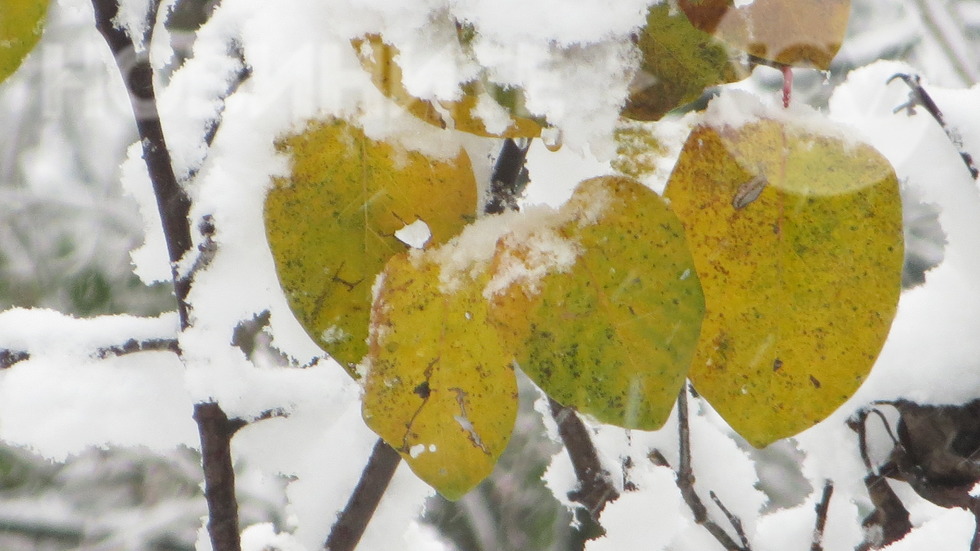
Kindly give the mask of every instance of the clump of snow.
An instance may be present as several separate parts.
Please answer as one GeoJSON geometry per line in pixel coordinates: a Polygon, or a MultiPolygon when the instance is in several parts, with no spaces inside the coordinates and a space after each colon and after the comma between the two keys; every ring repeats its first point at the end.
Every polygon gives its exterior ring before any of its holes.
{"type": "Polygon", "coordinates": [[[824,114],[803,102],[792,102],[788,108],[783,106],[772,97],[765,98],[737,88],[722,88],[720,94],[710,101],[701,119],[703,123],[716,128],[732,127],[737,128],[762,120],[773,120],[781,123],[790,131],[796,133],[828,137],[842,142],[846,147],[867,140],[862,140],[862,132],[840,120],[831,120],[824,114]]]}
{"type": "Polygon", "coordinates": [[[422,249],[432,236],[431,231],[428,225],[420,219],[416,219],[415,221],[394,232],[395,237],[410,247],[417,249],[422,249]]]}
{"type": "Polygon", "coordinates": [[[242,551],[266,551],[270,550],[281,551],[306,551],[307,548],[299,544],[291,534],[287,533],[277,533],[275,527],[272,523],[260,523],[245,527],[242,531],[241,536],[241,547],[242,551]]]}
{"type": "Polygon", "coordinates": [[[170,281],[172,277],[168,253],[160,216],[152,186],[143,157],[142,143],[136,142],[129,147],[127,159],[121,166],[121,182],[124,192],[135,199],[144,224],[143,243],[131,252],[134,272],[145,284],[149,285],[157,282],[170,281]]]}
{"type": "Polygon", "coordinates": [[[488,93],[481,93],[477,99],[477,103],[472,112],[474,116],[482,121],[484,126],[489,133],[501,134],[510,126],[512,122],[510,113],[498,103],[488,93]]]}
{"type": "Polygon", "coordinates": [[[49,458],[60,460],[94,445],[144,446],[155,451],[164,451],[179,445],[197,447],[196,428],[191,418],[193,401],[184,388],[183,370],[175,354],[168,351],[135,353],[117,357],[113,352],[99,352],[109,347],[122,347],[128,340],[174,339],[177,329],[176,315],[170,314],[156,318],[138,318],[130,316],[105,316],[88,319],[77,319],[48,310],[11,309],[0,314],[1,348],[30,354],[29,358],[0,373],[0,438],[9,443],[21,445],[49,458]]]}
{"type": "Polygon", "coordinates": [[[686,506],[675,483],[675,473],[669,468],[656,466],[645,460],[630,471],[630,478],[637,490],[623,492],[617,500],[607,505],[602,514],[602,525],[606,532],[604,536],[587,542],[586,549],[590,551],[610,551],[634,548],[641,541],[644,549],[654,551],[667,549],[678,534],[692,523],[685,511],[686,506]]]}

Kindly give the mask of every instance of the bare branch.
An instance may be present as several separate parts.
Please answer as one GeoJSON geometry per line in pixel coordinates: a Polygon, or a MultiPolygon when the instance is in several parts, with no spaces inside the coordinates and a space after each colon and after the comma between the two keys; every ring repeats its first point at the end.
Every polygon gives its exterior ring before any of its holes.
{"type": "Polygon", "coordinates": [[[98,349],[93,356],[102,359],[112,356],[120,356],[147,351],[167,351],[179,353],[179,348],[178,341],[174,339],[159,338],[143,340],[130,339],[119,345],[114,345],[98,349]]]}
{"type": "Polygon", "coordinates": [[[900,79],[910,88],[909,99],[906,103],[896,107],[894,111],[906,110],[908,115],[915,115],[915,106],[921,106],[933,117],[943,130],[950,141],[958,151],[966,167],[975,181],[980,177],[980,173],[971,155],[964,150],[961,136],[953,129],[948,126],[941,111],[938,106],[921,84],[921,78],[917,75],[898,73],[889,78],[888,83],[895,79],[900,79]]]}
{"type": "Polygon", "coordinates": [[[338,516],[325,543],[325,548],[331,551],[352,551],[360,540],[391,480],[402,457],[381,439],[377,440],[368,462],[363,471],[360,479],[343,511],[338,516]]]}
{"type": "MultiPolygon", "coordinates": [[[[147,167],[161,217],[173,276],[178,310],[182,328],[186,328],[189,322],[188,309],[186,301],[190,283],[182,279],[177,272],[177,263],[192,247],[192,243],[188,216],[191,201],[176,180],[157,108],[153,83],[153,71],[147,55],[136,55],[136,46],[131,38],[121,29],[113,25],[119,8],[116,0],[92,0],[95,12],[96,26],[109,46],[128,91],[147,167]]],[[[156,8],[148,14],[149,23],[148,28],[152,29],[155,23],[156,8]]],[[[158,7],[159,2],[154,2],[154,8],[158,7]]]]}
{"type": "MultiPolygon", "coordinates": [[[[158,111],[154,87],[154,75],[147,53],[138,54],[136,42],[113,24],[120,8],[116,0],[92,0],[97,28],[110,48],[128,92],[146,164],[161,218],[169,257],[181,330],[187,329],[190,324],[188,297],[192,278],[180,277],[178,263],[192,248],[190,224],[188,219],[191,203],[189,197],[177,182],[158,111]]],[[[235,474],[231,459],[230,442],[235,427],[215,402],[195,404],[194,415],[200,434],[206,499],[209,511],[208,529],[213,551],[241,551],[238,523],[238,506],[235,494],[235,474]]],[[[160,4],[159,0],[152,0],[146,19],[148,32],[143,41],[148,47],[160,4]]]]}
{"type": "Polygon", "coordinates": [[[238,506],[235,494],[234,473],[232,466],[230,443],[237,426],[236,422],[231,421],[215,402],[195,403],[193,416],[198,425],[202,448],[202,461],[205,485],[205,496],[208,506],[209,516],[207,526],[213,550],[218,551],[240,551],[241,547],[238,519],[238,506]]]}
{"type": "Polygon", "coordinates": [[[873,467],[867,450],[866,427],[867,416],[872,412],[877,414],[885,425],[893,441],[898,445],[884,416],[876,409],[863,409],[848,421],[848,426],[858,434],[859,452],[869,472],[863,480],[875,509],[864,520],[862,524],[867,534],[864,542],[856,548],[856,551],[863,551],[888,545],[904,538],[912,529],[909,512],[887,482],[884,474],[897,470],[891,462],[879,468],[873,467]]]}
{"type": "MultiPolygon", "coordinates": [[[[711,497],[728,519],[743,545],[737,544],[722,527],[709,518],[706,508],[694,488],[695,479],[691,463],[690,433],[687,400],[687,385],[684,386],[678,396],[679,459],[680,463],[677,472],[676,483],[684,500],[692,512],[696,523],[702,525],[727,551],[747,551],[751,549],[744,533],[740,519],[729,511],[712,492],[711,497]]],[[[658,459],[663,460],[662,454],[658,459]]]]}
{"type": "Polygon", "coordinates": [[[820,501],[815,505],[816,517],[816,522],[814,530],[811,551],[823,551],[823,536],[826,524],[829,509],[829,505],[833,492],[833,481],[827,480],[824,486],[820,501]]]}
{"type": "Polygon", "coordinates": [[[607,503],[616,500],[620,494],[613,484],[609,474],[602,466],[595,447],[587,430],[573,408],[564,407],[549,398],[551,412],[558,425],[558,429],[572,463],[580,487],[569,494],[569,499],[583,505],[596,521],[607,503]]]}
{"type": "Polygon", "coordinates": [[[30,354],[25,351],[21,351],[5,349],[0,349],[0,369],[7,369],[20,362],[30,359],[30,354]]]}

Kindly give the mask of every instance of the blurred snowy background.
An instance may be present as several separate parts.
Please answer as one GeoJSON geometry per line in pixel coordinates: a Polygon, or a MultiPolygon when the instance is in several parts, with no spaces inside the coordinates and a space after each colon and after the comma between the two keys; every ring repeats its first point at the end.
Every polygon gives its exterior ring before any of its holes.
{"type": "MultiPolygon", "coordinates": [[[[14,306],[50,308],[79,316],[122,313],[152,316],[173,309],[169,284],[145,285],[133,274],[130,251],[142,244],[143,223],[134,200],[121,192],[119,168],[136,136],[127,101],[101,37],[94,31],[90,13],[75,0],[53,1],[42,42],[15,76],[0,87],[0,311],[14,306]]],[[[162,455],[139,449],[93,449],[60,462],[46,461],[27,450],[0,445],[0,548],[11,551],[64,549],[153,551],[194,549],[204,510],[198,456],[189,448],[162,455]]],[[[905,61],[918,70],[931,86],[966,89],[980,80],[980,3],[975,0],[855,0],[848,37],[829,76],[811,71],[797,71],[796,100],[823,107],[850,70],[884,59],[905,61]]],[[[451,547],[468,551],[581,549],[583,531],[569,529],[569,514],[540,480],[557,446],[543,436],[544,424],[527,403],[513,439],[493,478],[455,505],[432,497],[424,517],[451,547]]],[[[801,474],[800,453],[791,445],[778,445],[754,452],[761,488],[769,497],[769,509],[799,505],[812,489],[801,474]]],[[[934,210],[915,201],[906,213],[908,258],[905,280],[908,287],[923,281],[923,272],[942,260],[944,238],[934,210]]],[[[278,528],[290,527],[284,512],[286,480],[272,479],[238,464],[242,525],[267,522],[278,528]]],[[[171,67],[192,48],[193,31],[214,0],[176,0],[170,24],[172,46],[178,54],[171,67]]],[[[778,72],[762,69],[755,73],[751,85],[761,90],[779,89],[778,72]]]]}

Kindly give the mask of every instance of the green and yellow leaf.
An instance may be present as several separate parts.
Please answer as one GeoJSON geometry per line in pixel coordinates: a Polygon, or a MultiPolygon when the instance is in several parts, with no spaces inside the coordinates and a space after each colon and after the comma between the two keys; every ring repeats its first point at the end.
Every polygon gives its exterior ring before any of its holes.
{"type": "Polygon", "coordinates": [[[785,123],[764,119],[737,128],[700,126],[690,134],[664,193],[683,223],[704,292],[706,313],[690,376],[696,388],[740,434],[757,447],[797,433],[824,419],[851,396],[868,374],[888,334],[898,301],[903,255],[902,213],[896,176],[888,162],[873,148],[810,132],[785,123]]]}
{"type": "Polygon", "coordinates": [[[440,266],[423,253],[411,256],[404,254],[392,258],[383,272],[371,320],[370,368],[366,377],[362,413],[367,424],[401,454],[417,475],[449,500],[456,500],[489,475],[508,441],[515,421],[517,409],[517,381],[511,363],[494,328],[487,323],[488,304],[481,292],[488,276],[484,275],[448,293],[440,288],[440,266]]]}
{"type": "MultiPolygon", "coordinates": [[[[703,297],[680,222],[657,194],[634,180],[621,177],[603,177],[583,181],[560,213],[568,221],[555,230],[579,252],[574,264],[547,274],[533,285],[515,284],[493,297],[493,317],[522,369],[553,399],[604,422],[628,428],[651,430],[661,427],[666,420],[691,364],[703,313],[703,297]]],[[[542,254],[533,243],[503,242],[507,255],[518,260],[542,254]]],[[[496,272],[505,269],[499,265],[504,255],[498,252],[496,272]]]]}
{"type": "Polygon", "coordinates": [[[37,43],[42,35],[44,21],[48,6],[48,0],[0,0],[0,82],[4,81],[19,68],[24,59],[37,43]]]}
{"type": "Polygon", "coordinates": [[[419,219],[427,224],[432,234],[429,244],[440,244],[457,234],[476,212],[476,185],[469,159],[462,149],[454,160],[442,161],[366,137],[362,131],[343,120],[312,123],[304,133],[284,138],[276,146],[292,158],[291,176],[276,181],[265,201],[266,231],[280,281],[295,315],[313,339],[354,376],[354,367],[366,354],[373,281],[390,257],[407,249],[394,233],[419,219]]]}
{"type": "Polygon", "coordinates": [[[638,38],[638,46],[642,53],[641,66],[631,85],[631,92],[622,115],[635,120],[658,120],[669,111],[694,101],[709,87],[740,80],[748,75],[737,62],[731,59],[728,48],[708,33],[694,27],[682,13],[672,13],[669,5],[663,3],[651,7],[648,13],[646,28],[638,38]]]}

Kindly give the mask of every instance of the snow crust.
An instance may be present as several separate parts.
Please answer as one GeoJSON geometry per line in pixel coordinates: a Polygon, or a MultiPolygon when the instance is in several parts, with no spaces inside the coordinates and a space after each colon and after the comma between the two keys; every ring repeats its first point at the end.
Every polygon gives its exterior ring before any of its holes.
{"type": "MultiPolygon", "coordinates": [[[[642,24],[649,0],[625,0],[611,4],[597,0],[483,1],[291,0],[224,0],[198,35],[193,57],[160,86],[159,106],[177,176],[193,201],[194,249],[178,268],[194,278],[191,328],[179,334],[183,362],[169,350],[98,358],[98,350],[129,340],[178,339],[177,317],[103,316],[80,320],[44,309],[13,309],[0,313],[0,347],[31,356],[0,372],[0,439],[59,461],[93,446],[145,447],[155,451],[199,445],[191,413],[194,402],[215,399],[232,418],[272,417],[244,428],[234,439],[233,455],[272,476],[289,478],[287,531],[277,533],[269,523],[246,527],[242,538],[246,551],[275,546],[285,551],[320,549],[334,516],[345,504],[376,439],[360,419],[360,387],[316,347],[290,311],[278,283],[263,230],[262,203],[272,178],[288,174],[288,160],[274,150],[277,138],[303,129],[312,118],[342,117],[354,120],[374,139],[384,139],[445,159],[466,148],[481,182],[488,179],[495,143],[436,129],[410,117],[376,90],[351,49],[350,39],[377,32],[397,47],[407,89],[422,98],[456,99],[459,83],[476,77],[482,65],[492,82],[524,89],[528,110],[552,123],[565,146],[555,154],[534,141],[527,159],[532,181],[523,211],[485,218],[431,254],[439,260],[446,292],[487,268],[501,239],[524,245],[527,254],[506,258],[484,291],[488,297],[516,281],[531,288],[544,273],[570,267],[579,251],[553,229],[567,220],[557,210],[581,179],[607,173],[616,149],[612,134],[638,56],[627,36],[642,24]],[[265,336],[301,370],[272,357],[250,358],[232,343],[236,327],[269,311],[265,336]],[[202,270],[191,272],[205,238],[196,228],[206,216],[213,220],[217,251],[202,270]],[[454,19],[480,30],[468,53],[456,43],[454,19]],[[210,147],[203,137],[217,115],[223,119],[210,147]],[[252,76],[238,83],[241,50],[252,76]]],[[[691,429],[696,487],[704,500],[711,489],[743,522],[755,549],[805,548],[812,534],[814,504],[825,479],[835,480],[835,491],[824,541],[826,549],[853,549],[861,540],[859,517],[869,509],[856,437],[844,423],[856,410],[876,400],[904,398],[923,403],[958,403],[976,398],[980,382],[980,286],[980,195],[950,141],[923,109],[913,116],[893,110],[907,100],[908,87],[888,77],[914,67],[883,61],[852,72],[822,112],[796,101],[788,110],[771,99],[729,89],[713,100],[702,118],[692,115],[651,125],[667,152],[645,184],[659,191],[692,124],[740,125],[765,117],[788,122],[809,132],[874,145],[895,167],[909,199],[935,205],[947,241],[941,264],[926,273],[926,283],[903,293],[889,339],[864,387],[832,416],[790,442],[806,456],[800,469],[813,490],[800,504],[769,511],[753,457],[707,403],[691,398],[691,429]]],[[[586,421],[610,476],[624,494],[602,514],[608,536],[588,543],[588,549],[704,549],[714,545],[683,504],[669,469],[653,465],[648,454],[655,449],[677,467],[676,411],[662,431],[627,431],[586,421]],[[624,478],[639,487],[625,492],[624,478]]],[[[449,549],[418,517],[431,490],[401,466],[362,542],[363,549],[449,549]]],[[[138,201],[145,226],[143,245],[131,254],[135,273],[146,283],[171,280],[171,269],[140,143],[133,143],[119,172],[124,190],[138,201]]],[[[889,549],[963,548],[972,535],[974,521],[968,513],[932,507],[898,484],[917,529],[889,549]]],[[[963,148],[980,160],[980,88],[953,90],[928,86],[963,148]]],[[[564,505],[578,483],[564,451],[552,459],[544,481],[564,505]]],[[[31,165],[35,191],[55,194],[62,165],[45,164],[46,149],[22,160],[31,165]]],[[[125,0],[117,23],[136,36],[146,31],[142,15],[149,0],[125,0]]],[[[149,56],[158,70],[173,60],[162,51],[169,36],[160,25],[149,56]]],[[[482,100],[477,112],[491,127],[503,124],[502,112],[482,100]]],[[[883,431],[869,430],[876,459],[891,449],[883,431]]],[[[535,403],[553,440],[560,440],[543,397],[535,403]]],[[[92,9],[86,1],[65,0],[60,4],[82,12],[92,9]]],[[[709,515],[722,526],[726,520],[709,501],[709,515]]],[[[421,232],[404,237],[407,243],[425,244],[421,232]]]]}

